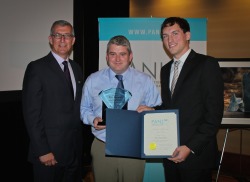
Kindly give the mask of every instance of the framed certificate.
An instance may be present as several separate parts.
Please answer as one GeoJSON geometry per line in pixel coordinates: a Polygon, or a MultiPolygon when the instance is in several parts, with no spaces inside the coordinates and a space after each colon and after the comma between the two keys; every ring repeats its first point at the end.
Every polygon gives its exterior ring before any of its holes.
{"type": "Polygon", "coordinates": [[[129,157],[136,158],[166,158],[171,156],[175,148],[179,146],[179,115],[178,110],[163,110],[147,111],[140,113],[136,111],[123,110],[113,109],[107,109],[106,114],[106,155],[117,156],[129,157]]]}
{"type": "Polygon", "coordinates": [[[149,156],[147,157],[154,156],[152,157],[158,156],[156,157],[163,156],[171,156],[173,152],[178,146],[179,142],[178,123],[178,119],[177,110],[176,112],[168,111],[169,112],[164,111],[166,112],[161,112],[145,113],[143,116],[143,156],[149,156]]]}

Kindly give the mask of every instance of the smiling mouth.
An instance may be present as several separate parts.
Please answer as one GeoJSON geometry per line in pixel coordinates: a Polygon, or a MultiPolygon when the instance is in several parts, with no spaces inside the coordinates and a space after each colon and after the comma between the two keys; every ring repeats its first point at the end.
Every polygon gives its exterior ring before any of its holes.
{"type": "Polygon", "coordinates": [[[170,49],[176,46],[178,44],[173,44],[169,45],[169,47],[170,49]]]}

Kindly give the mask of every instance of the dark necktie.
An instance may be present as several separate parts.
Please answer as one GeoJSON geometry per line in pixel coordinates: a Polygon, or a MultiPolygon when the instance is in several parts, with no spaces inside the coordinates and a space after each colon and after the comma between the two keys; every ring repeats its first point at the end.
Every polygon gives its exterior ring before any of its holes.
{"type": "MultiPolygon", "coordinates": [[[[123,76],[121,75],[115,75],[115,76],[118,80],[117,88],[121,88],[124,89],[123,80],[122,81],[123,76]]],[[[115,99],[117,97],[118,99],[119,97],[118,102],[125,102],[125,97],[125,93],[126,92],[122,91],[119,93],[123,92],[124,96],[123,94],[124,97],[122,98],[121,99],[121,94],[117,95],[119,96],[115,95],[115,99]]],[[[127,109],[127,102],[123,107],[122,109],[127,109]]],[[[113,107],[118,108],[116,105],[113,107]]],[[[116,100],[115,103],[117,102],[116,100]]]]}
{"type": "Polygon", "coordinates": [[[70,74],[68,66],[68,62],[66,61],[63,62],[64,68],[64,72],[69,85],[73,96],[74,98],[74,95],[72,83],[70,74]]]}
{"type": "Polygon", "coordinates": [[[175,87],[179,74],[178,68],[179,62],[180,61],[174,61],[174,73],[171,86],[171,97],[173,95],[175,87]]]}
{"type": "Polygon", "coordinates": [[[115,76],[118,80],[119,81],[117,87],[118,88],[123,88],[124,90],[123,79],[122,81],[123,76],[121,75],[115,75],[115,76]]]}

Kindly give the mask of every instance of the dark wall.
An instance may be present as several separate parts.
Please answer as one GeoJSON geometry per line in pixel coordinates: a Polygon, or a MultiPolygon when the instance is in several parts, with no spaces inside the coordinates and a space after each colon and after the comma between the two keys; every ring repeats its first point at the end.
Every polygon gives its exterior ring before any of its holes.
{"type": "Polygon", "coordinates": [[[4,153],[3,157],[6,162],[5,169],[9,170],[3,175],[12,174],[5,177],[8,179],[11,179],[11,181],[20,181],[18,180],[32,181],[33,176],[32,175],[32,169],[30,163],[27,162],[28,142],[29,144],[28,136],[25,128],[22,114],[21,91],[4,91],[0,93],[0,102],[1,118],[2,140],[4,141],[2,144],[2,152],[4,153]]]}
{"type": "MultiPolygon", "coordinates": [[[[76,40],[74,47],[74,60],[82,66],[85,78],[93,72],[98,70],[99,49],[98,28],[98,17],[129,17],[129,0],[123,0],[118,2],[113,0],[107,1],[99,1],[95,0],[89,1],[74,0],[74,8],[73,23],[75,28],[76,40]]],[[[13,181],[18,181],[22,180],[27,181],[32,181],[32,167],[27,161],[27,156],[29,140],[25,126],[22,114],[21,90],[17,90],[13,91],[0,91],[1,126],[4,140],[2,148],[5,160],[9,161],[4,167],[11,175],[6,176],[13,181]]],[[[89,125],[84,127],[85,139],[83,144],[85,150],[83,162],[88,164],[92,161],[89,155],[90,146],[93,138],[89,125]]]]}
{"type": "MultiPolygon", "coordinates": [[[[78,59],[81,55],[83,62],[84,76],[85,78],[93,72],[98,71],[99,50],[98,27],[98,18],[111,17],[129,17],[129,0],[123,0],[119,1],[115,0],[104,1],[94,0],[84,2],[80,0],[74,0],[74,24],[76,31],[76,37],[79,37],[83,40],[83,44],[79,45],[76,44],[77,49],[74,50],[74,59],[78,59]],[[80,3],[84,3],[83,7],[80,3]],[[83,51],[84,52],[78,52],[83,51]]],[[[105,59],[104,57],[99,59],[105,59]]]]}
{"type": "MultiPolygon", "coordinates": [[[[86,2],[83,2],[80,0],[74,0],[74,25],[76,37],[76,41],[74,49],[74,60],[83,60],[78,64],[82,64],[83,71],[85,80],[92,72],[98,71],[99,57],[98,19],[100,17],[129,17],[129,0],[123,0],[118,2],[114,0],[106,1],[100,1],[94,0],[86,2]],[[82,3],[85,5],[81,6],[82,3]]],[[[83,145],[84,149],[84,157],[83,159],[84,165],[90,165],[91,162],[90,149],[93,140],[93,136],[91,132],[91,127],[87,125],[84,125],[84,141],[83,145]]],[[[105,59],[104,57],[99,59],[105,59]]]]}

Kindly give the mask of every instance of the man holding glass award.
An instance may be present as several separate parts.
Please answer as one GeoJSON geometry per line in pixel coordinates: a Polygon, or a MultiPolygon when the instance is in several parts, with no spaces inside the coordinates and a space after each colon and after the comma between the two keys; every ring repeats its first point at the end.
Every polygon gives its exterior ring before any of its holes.
{"type": "Polygon", "coordinates": [[[133,54],[131,48],[130,43],[126,37],[119,35],[111,38],[107,44],[106,59],[109,68],[106,68],[91,74],[87,79],[84,85],[81,106],[81,118],[84,123],[92,126],[92,132],[95,137],[91,149],[94,177],[96,182],[110,182],[114,181],[137,182],[143,181],[144,170],[145,164],[145,160],[141,159],[131,158],[113,157],[105,156],[106,129],[105,120],[105,108],[114,109],[120,109],[135,110],[139,111],[138,107],[140,106],[140,110],[152,108],[161,104],[161,99],[159,91],[149,75],[134,69],[130,67],[133,58],[133,54]]]}

